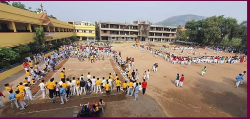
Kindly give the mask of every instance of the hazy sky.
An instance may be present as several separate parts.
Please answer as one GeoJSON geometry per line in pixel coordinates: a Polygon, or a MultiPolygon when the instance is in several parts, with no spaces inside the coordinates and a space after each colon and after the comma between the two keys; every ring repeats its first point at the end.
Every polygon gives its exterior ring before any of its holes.
{"type": "Polygon", "coordinates": [[[21,1],[28,7],[32,7],[33,11],[36,8],[40,8],[40,4],[42,3],[44,7],[48,14],[52,14],[58,19],[62,21],[77,21],[75,22],[84,21],[91,21],[89,22],[99,21],[127,22],[131,23],[135,20],[139,20],[141,19],[150,21],[154,23],[165,20],[166,18],[178,15],[192,14],[197,15],[209,17],[215,15],[225,15],[225,17],[231,17],[235,18],[240,22],[247,20],[247,1],[220,1],[222,2],[196,1],[185,2],[179,1],[119,1],[106,1],[108,2],[100,1],[92,1],[94,2],[86,1],[52,1],[54,2],[46,1],[21,1]]]}

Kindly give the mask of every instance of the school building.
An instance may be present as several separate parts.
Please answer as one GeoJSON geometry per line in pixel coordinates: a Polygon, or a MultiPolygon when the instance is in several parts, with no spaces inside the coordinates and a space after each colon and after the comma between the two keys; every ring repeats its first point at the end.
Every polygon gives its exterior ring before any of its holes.
{"type": "Polygon", "coordinates": [[[77,24],[74,22],[67,22],[70,24],[74,25],[74,30],[75,34],[80,40],[95,41],[95,24],[93,24],[89,22],[85,21],[82,21],[78,24],[77,24]]]}
{"type": "Polygon", "coordinates": [[[39,26],[43,28],[45,34],[45,38],[47,42],[49,42],[53,40],[64,40],[70,37],[75,35],[81,39],[95,39],[95,26],[87,25],[81,24],[83,25],[78,25],[72,24],[55,19],[51,18],[49,18],[42,10],[40,13],[36,13],[26,10],[21,9],[8,5],[0,3],[0,47],[15,47],[21,44],[29,44],[29,43],[34,41],[34,36],[35,28],[39,26]],[[85,30],[86,32],[83,31],[85,30]]]}
{"type": "Polygon", "coordinates": [[[162,42],[169,42],[174,41],[176,37],[177,27],[167,26],[154,25],[150,23],[146,23],[145,21],[140,22],[136,21],[134,21],[133,24],[126,23],[106,22],[100,22],[99,26],[100,30],[100,40],[104,40],[123,41],[134,41],[137,39],[141,41],[145,41],[162,42]]]}

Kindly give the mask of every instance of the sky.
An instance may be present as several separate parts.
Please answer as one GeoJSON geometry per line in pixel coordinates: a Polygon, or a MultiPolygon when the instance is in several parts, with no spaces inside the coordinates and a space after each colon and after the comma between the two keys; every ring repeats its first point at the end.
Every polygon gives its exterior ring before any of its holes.
{"type": "Polygon", "coordinates": [[[191,14],[207,17],[217,15],[215,16],[223,15],[226,17],[232,17],[237,19],[239,23],[247,19],[247,1],[216,1],[218,2],[212,1],[181,1],[20,1],[26,5],[26,8],[30,7],[34,10],[40,7],[41,2],[45,11],[46,10],[49,15],[51,14],[59,20],[64,21],[73,21],[78,22],[82,21],[97,22],[101,21],[105,22],[124,22],[131,23],[136,20],[146,20],[154,23],[162,21],[168,18],[173,16],[191,14]]]}

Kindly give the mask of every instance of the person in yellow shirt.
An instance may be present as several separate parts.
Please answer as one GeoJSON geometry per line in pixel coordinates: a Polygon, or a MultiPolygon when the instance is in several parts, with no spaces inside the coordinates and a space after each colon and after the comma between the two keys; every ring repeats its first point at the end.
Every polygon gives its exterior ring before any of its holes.
{"type": "Polygon", "coordinates": [[[30,67],[33,67],[33,64],[30,60],[29,63],[28,63],[30,67]]]}
{"type": "Polygon", "coordinates": [[[28,69],[26,72],[26,76],[29,77],[30,75],[30,73],[28,69]]]}
{"type": "Polygon", "coordinates": [[[109,77],[111,77],[109,78],[113,80],[113,77],[111,73],[110,73],[109,77]]]}
{"type": "Polygon", "coordinates": [[[60,74],[61,78],[61,79],[65,78],[65,75],[63,71],[62,70],[60,74]]]}
{"type": "Polygon", "coordinates": [[[118,77],[118,76],[116,73],[115,80],[116,81],[118,77]]]}
{"type": "Polygon", "coordinates": [[[18,102],[19,102],[21,107],[22,107],[20,110],[26,109],[23,107],[27,107],[27,105],[24,101],[24,96],[20,91],[16,91],[16,98],[18,102]]]}
{"type": "Polygon", "coordinates": [[[63,70],[62,70],[64,74],[64,77],[66,77],[66,72],[64,67],[63,70]]]}
{"type": "Polygon", "coordinates": [[[131,92],[131,96],[130,94],[131,97],[133,93],[132,91],[133,83],[131,80],[128,85],[128,89],[127,94],[128,96],[131,92]]]}
{"type": "Polygon", "coordinates": [[[26,87],[24,87],[22,82],[20,82],[18,87],[17,88],[20,93],[24,94],[24,88],[26,87]]]}
{"type": "Polygon", "coordinates": [[[5,85],[5,89],[8,93],[9,95],[9,91],[13,89],[12,88],[8,83],[6,84],[5,85]]]}
{"type": "Polygon", "coordinates": [[[76,91],[77,95],[80,95],[79,91],[80,87],[80,82],[79,78],[77,78],[76,85],[76,91]]]}
{"type": "Polygon", "coordinates": [[[53,99],[54,94],[54,90],[56,85],[53,81],[54,81],[54,78],[52,78],[51,77],[50,82],[49,82],[44,86],[47,87],[49,90],[49,95],[50,99],[53,99]]]}
{"type": "Polygon", "coordinates": [[[106,92],[107,95],[110,95],[110,88],[111,86],[107,80],[107,83],[105,84],[106,92]]]}
{"type": "Polygon", "coordinates": [[[130,77],[130,72],[128,70],[127,75],[128,73],[128,77],[130,77]]]}
{"type": "Polygon", "coordinates": [[[118,77],[116,81],[117,92],[120,92],[120,88],[121,82],[118,77]]]}
{"type": "Polygon", "coordinates": [[[24,77],[26,78],[21,82],[24,84],[28,82],[28,77],[24,77]]]}
{"type": "Polygon", "coordinates": [[[35,83],[35,79],[33,78],[30,83],[32,85],[36,84],[35,83]]]}
{"type": "Polygon", "coordinates": [[[127,81],[125,81],[122,86],[123,88],[124,93],[126,94],[127,92],[127,86],[128,88],[127,83],[127,81]]]}
{"type": "Polygon", "coordinates": [[[94,58],[92,54],[90,57],[91,63],[94,62],[94,58]]]}
{"type": "Polygon", "coordinates": [[[97,90],[96,88],[96,92],[97,94],[99,90],[102,94],[101,87],[101,82],[98,77],[95,83],[96,83],[97,90]]]}

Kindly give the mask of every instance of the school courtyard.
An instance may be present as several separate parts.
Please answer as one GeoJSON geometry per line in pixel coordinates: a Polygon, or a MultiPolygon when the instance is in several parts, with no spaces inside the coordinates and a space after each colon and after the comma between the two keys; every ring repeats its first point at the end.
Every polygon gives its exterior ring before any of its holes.
{"type": "MultiPolygon", "coordinates": [[[[0,115],[3,117],[72,117],[74,111],[80,109],[80,104],[85,104],[89,102],[98,102],[101,97],[106,103],[105,113],[100,116],[105,117],[247,117],[247,74],[245,75],[244,84],[239,86],[239,88],[235,88],[235,77],[240,73],[247,70],[247,62],[232,64],[208,64],[204,63],[187,65],[172,64],[160,57],[156,58],[148,52],[132,48],[133,42],[121,42],[112,44],[112,45],[117,52],[121,51],[122,58],[124,61],[126,57],[131,57],[135,59],[135,64],[130,71],[131,72],[138,68],[140,77],[139,82],[142,82],[142,76],[144,71],[150,69],[150,79],[147,86],[146,95],[139,94],[139,100],[135,101],[132,99],[135,97],[126,96],[121,93],[116,93],[116,89],[111,93],[111,97],[104,94],[92,94],[89,96],[74,96],[70,98],[68,102],[63,105],[60,104],[60,98],[56,98],[57,103],[53,104],[52,100],[40,98],[39,91],[34,93],[35,97],[35,101],[25,101],[29,105],[25,110],[11,109],[9,103],[6,103],[4,108],[0,108],[0,115]],[[175,78],[177,73],[184,74],[185,78],[183,87],[176,87],[174,84],[175,78]],[[154,73],[151,70],[154,63],[159,63],[158,71],[154,73]],[[207,67],[207,71],[205,75],[201,77],[201,71],[205,65],[207,67]]],[[[60,72],[62,68],[66,68],[66,76],[79,78],[82,73],[86,79],[86,76],[88,72],[97,78],[107,77],[111,72],[114,75],[120,72],[112,60],[105,58],[105,60],[92,63],[87,59],[81,62],[76,58],[70,58],[70,59],[63,61],[56,67],[57,71],[50,74],[47,78],[54,77],[56,82],[60,80],[60,72]]],[[[25,76],[24,70],[8,78],[0,81],[1,85],[7,82],[15,86],[22,81],[25,76]]],[[[208,50],[200,49],[201,54],[224,56],[233,56],[236,54],[228,53],[220,53],[216,54],[208,50]]],[[[163,45],[171,46],[169,43],[152,43],[156,49],[163,45]]],[[[178,55],[181,51],[179,50],[174,53],[178,55]]],[[[124,80],[119,73],[119,77],[123,82],[124,80]]],[[[183,55],[187,55],[185,49],[183,55]]],[[[149,44],[145,42],[139,44],[149,44]]]]}

